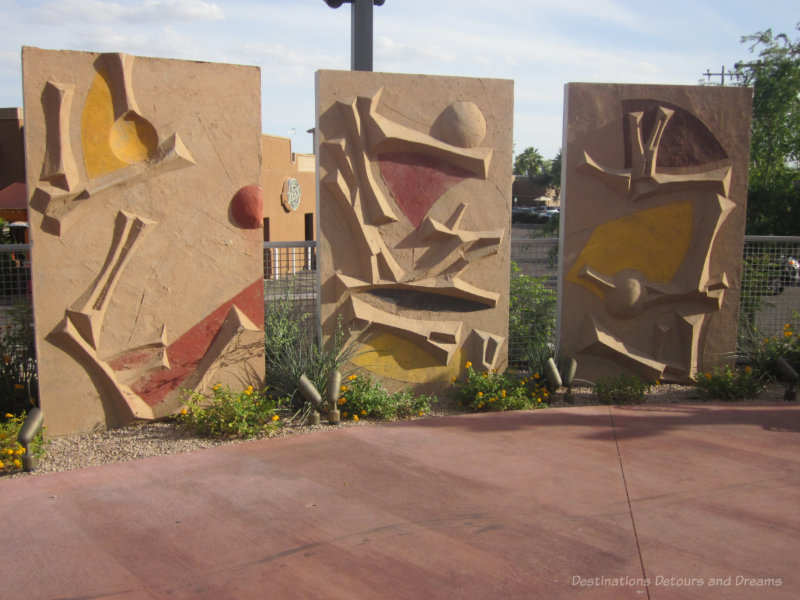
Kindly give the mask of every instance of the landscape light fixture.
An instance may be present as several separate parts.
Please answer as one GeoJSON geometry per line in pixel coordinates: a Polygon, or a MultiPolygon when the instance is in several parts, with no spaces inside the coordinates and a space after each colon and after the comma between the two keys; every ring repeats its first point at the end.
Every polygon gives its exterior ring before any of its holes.
{"type": "Polygon", "coordinates": [[[351,16],[351,70],[358,71],[373,71],[373,6],[382,6],[386,0],[324,0],[328,6],[335,9],[340,7],[346,2],[352,3],[351,16]]]}

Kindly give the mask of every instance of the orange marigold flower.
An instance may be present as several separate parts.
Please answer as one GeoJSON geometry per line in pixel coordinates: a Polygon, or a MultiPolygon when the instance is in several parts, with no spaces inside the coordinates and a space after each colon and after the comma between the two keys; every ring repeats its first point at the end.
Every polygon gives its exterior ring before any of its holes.
{"type": "Polygon", "coordinates": [[[273,415],[272,417],[272,421],[276,421],[280,419],[281,418],[277,415],[273,415]]]}
{"type": "Polygon", "coordinates": [[[464,368],[467,369],[471,368],[472,367],[472,363],[469,361],[467,361],[464,368]]]}
{"type": "Polygon", "coordinates": [[[181,415],[185,415],[188,414],[188,410],[186,408],[182,408],[180,412],[181,415]]]}
{"type": "Polygon", "coordinates": [[[358,421],[359,419],[358,415],[353,415],[353,421],[358,421]]]}

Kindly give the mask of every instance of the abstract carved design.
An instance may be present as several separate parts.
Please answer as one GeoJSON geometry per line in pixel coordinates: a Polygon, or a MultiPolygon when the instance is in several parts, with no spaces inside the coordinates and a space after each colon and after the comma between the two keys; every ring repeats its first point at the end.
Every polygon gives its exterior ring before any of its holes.
{"type": "MultiPolygon", "coordinates": [[[[495,316],[507,306],[508,200],[502,193],[510,179],[493,155],[508,153],[506,135],[497,133],[501,125],[485,116],[486,92],[475,79],[468,86],[482,101],[450,100],[442,93],[438,111],[425,117],[418,113],[436,105],[430,97],[415,97],[405,76],[357,75],[345,85],[354,95],[327,94],[328,83],[351,75],[324,72],[319,74],[321,195],[320,218],[323,249],[330,248],[330,270],[323,273],[323,329],[327,334],[339,319],[363,345],[363,352],[352,362],[389,380],[418,384],[450,380],[464,356],[482,353],[476,364],[491,363],[489,368],[501,367],[505,360],[506,317],[495,316]],[[493,328],[491,350],[468,343],[475,325],[481,330],[493,328]]],[[[492,90],[502,96],[503,82],[493,82],[492,90]]],[[[445,92],[437,78],[430,78],[431,86],[445,92]]]]}
{"type": "MultiPolygon", "coordinates": [[[[564,280],[560,316],[560,343],[562,351],[578,358],[579,376],[593,380],[614,369],[636,372],[647,378],[690,383],[695,373],[722,357],[710,354],[707,343],[715,331],[709,326],[727,321],[718,336],[729,340],[732,315],[735,342],[735,316],[738,299],[731,291],[739,277],[739,262],[719,259],[720,247],[741,255],[742,177],[736,169],[745,170],[746,149],[721,142],[698,115],[669,101],[631,97],[641,86],[568,85],[568,142],[569,162],[565,197],[565,247],[564,280]],[[622,106],[621,117],[617,122],[625,153],[619,166],[609,159],[614,154],[607,142],[603,147],[600,136],[585,125],[594,106],[582,101],[590,91],[603,99],[597,106],[622,106]],[[735,226],[729,219],[737,213],[735,226]]],[[[681,88],[656,88],[660,93],[681,88]]],[[[714,338],[714,353],[719,345],[714,338]]]]}
{"type": "Polygon", "coordinates": [[[27,139],[26,152],[32,240],[35,246],[33,276],[41,406],[54,436],[167,416],[181,407],[184,388],[205,393],[217,382],[238,387],[263,385],[263,302],[260,176],[260,123],[259,76],[256,68],[142,58],[125,55],[23,49],[27,139]],[[219,97],[220,87],[230,91],[231,97],[219,97]]]}

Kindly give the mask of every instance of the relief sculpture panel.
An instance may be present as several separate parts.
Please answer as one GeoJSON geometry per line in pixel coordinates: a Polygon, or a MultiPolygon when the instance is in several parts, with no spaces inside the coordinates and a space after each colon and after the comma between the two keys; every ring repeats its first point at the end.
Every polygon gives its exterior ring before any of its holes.
{"type": "Polygon", "coordinates": [[[375,73],[322,71],[317,74],[317,152],[319,159],[319,203],[321,316],[324,338],[329,339],[339,326],[360,345],[353,364],[383,379],[391,387],[414,385],[418,390],[442,388],[468,360],[481,370],[502,369],[507,362],[511,157],[511,123],[513,86],[511,81],[375,73]]]}
{"type": "Polygon", "coordinates": [[[182,389],[205,391],[217,381],[240,387],[263,384],[263,298],[260,215],[260,76],[257,68],[137,57],[116,53],[103,54],[23,48],[27,183],[33,252],[32,281],[42,408],[50,434],[58,435],[120,425],[138,419],[153,419],[172,413],[181,405],[182,389]]]}
{"type": "Polygon", "coordinates": [[[727,88],[598,84],[567,84],[565,98],[565,161],[562,205],[559,311],[559,351],[578,360],[578,377],[591,381],[621,373],[635,373],[647,380],[689,383],[695,373],[728,362],[736,349],[738,301],[744,229],[751,95],[748,88],[727,88]]]}

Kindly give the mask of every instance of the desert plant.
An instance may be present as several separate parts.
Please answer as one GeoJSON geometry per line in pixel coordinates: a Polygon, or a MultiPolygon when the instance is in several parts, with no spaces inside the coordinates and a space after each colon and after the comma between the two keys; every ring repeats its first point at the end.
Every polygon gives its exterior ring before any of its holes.
{"type": "Polygon", "coordinates": [[[380,420],[389,420],[399,418],[409,418],[415,416],[422,416],[430,412],[432,402],[436,401],[435,397],[422,395],[416,396],[410,388],[391,394],[384,390],[379,381],[374,381],[368,376],[351,374],[340,388],[340,397],[337,404],[343,419],[354,420],[369,418],[380,420]]]}
{"type": "Polygon", "coordinates": [[[697,392],[700,397],[706,399],[714,399],[730,401],[757,397],[764,388],[764,383],[754,369],[748,365],[740,369],[735,370],[728,366],[707,372],[698,373],[695,378],[697,392]]]}
{"type": "Polygon", "coordinates": [[[450,391],[451,397],[456,401],[459,408],[479,412],[546,408],[549,394],[544,382],[538,373],[528,377],[521,377],[509,371],[502,373],[495,371],[475,371],[471,362],[466,362],[462,378],[453,378],[453,387],[450,391]]]}
{"type": "Polygon", "coordinates": [[[784,378],[778,365],[778,359],[783,358],[793,367],[795,371],[800,372],[800,337],[796,332],[799,318],[796,312],[791,322],[784,324],[782,331],[774,335],[766,336],[759,331],[754,325],[748,324],[742,329],[743,334],[740,338],[740,344],[739,357],[752,367],[758,377],[765,381],[778,381],[784,378]]]}
{"type": "Polygon", "coordinates": [[[210,399],[197,391],[186,390],[184,394],[185,406],[178,415],[178,420],[200,436],[215,437],[250,438],[276,429],[282,425],[279,409],[289,402],[285,399],[276,399],[265,392],[257,392],[251,385],[239,393],[231,391],[229,387],[217,384],[212,387],[213,395],[210,399]]]}
{"type": "Polygon", "coordinates": [[[600,378],[594,385],[593,392],[598,401],[604,404],[636,404],[643,403],[645,394],[649,392],[652,384],[650,382],[644,381],[636,374],[628,375],[624,374],[620,374],[616,376],[600,378]]]}
{"type": "Polygon", "coordinates": [[[315,316],[293,299],[293,291],[290,285],[283,296],[269,303],[265,324],[266,382],[276,394],[292,398],[296,408],[301,408],[305,401],[297,392],[297,382],[304,373],[320,392],[324,392],[329,372],[339,369],[355,355],[357,347],[339,321],[334,335],[323,346],[318,334],[315,316]]]}
{"type": "MultiPolygon", "coordinates": [[[[0,421],[0,474],[9,474],[22,470],[22,459],[25,454],[25,449],[18,443],[18,436],[26,418],[26,412],[16,415],[5,412],[4,419],[0,421]]],[[[45,453],[47,444],[41,431],[36,434],[29,446],[30,451],[32,455],[41,458],[45,453]]]]}

